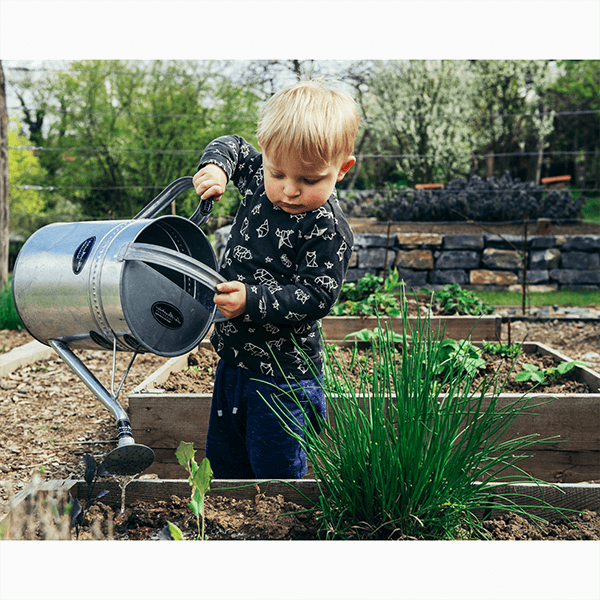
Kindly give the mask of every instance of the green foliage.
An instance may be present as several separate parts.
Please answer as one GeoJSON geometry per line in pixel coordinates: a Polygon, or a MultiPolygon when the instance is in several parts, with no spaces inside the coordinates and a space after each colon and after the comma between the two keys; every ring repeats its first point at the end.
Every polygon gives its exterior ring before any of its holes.
{"type": "MultiPolygon", "coordinates": [[[[373,316],[377,314],[395,317],[400,316],[401,297],[405,283],[399,279],[398,270],[394,269],[386,278],[368,273],[356,282],[343,282],[340,295],[330,314],[334,316],[373,316]]],[[[433,293],[433,299],[443,314],[452,315],[485,315],[492,314],[496,308],[480,300],[473,292],[463,289],[457,284],[448,284],[440,290],[433,293]]]]}
{"type": "Polygon", "coordinates": [[[486,361],[481,357],[482,351],[471,343],[468,339],[459,341],[447,338],[442,340],[436,340],[433,344],[433,354],[431,360],[437,361],[433,371],[438,377],[447,378],[448,375],[453,376],[461,370],[465,370],[470,377],[474,377],[479,369],[485,367],[486,361]]]}
{"type": "Polygon", "coordinates": [[[369,273],[365,275],[356,282],[343,282],[339,298],[329,314],[333,316],[372,316],[377,314],[395,317],[400,315],[398,291],[404,288],[404,282],[399,279],[398,270],[394,269],[386,278],[369,273]]]}
{"type": "MultiPolygon", "coordinates": [[[[134,215],[173,180],[195,173],[203,148],[214,138],[233,131],[253,141],[259,98],[249,85],[233,80],[219,63],[190,61],[143,61],[84,60],[71,62],[66,71],[57,73],[50,71],[34,80],[26,74],[11,82],[23,108],[23,120],[31,142],[47,149],[38,155],[48,175],[41,184],[61,189],[70,188],[70,199],[77,203],[88,217],[128,218],[134,215]]],[[[190,216],[198,204],[197,195],[191,189],[176,200],[178,214],[190,216]]],[[[237,198],[232,202],[222,202],[220,210],[234,207],[237,198]]]]}
{"type": "Polygon", "coordinates": [[[590,366],[588,362],[577,361],[564,361],[555,367],[549,367],[546,369],[540,369],[535,365],[527,363],[523,364],[523,371],[515,374],[515,382],[532,382],[536,384],[542,385],[558,379],[570,371],[576,366],[590,366]]]}
{"type": "Polygon", "coordinates": [[[478,298],[473,292],[463,289],[457,284],[447,284],[440,290],[434,292],[434,301],[439,304],[444,314],[484,315],[488,315],[494,313],[495,307],[487,304],[478,298]]]}
{"type": "Polygon", "coordinates": [[[600,196],[587,198],[585,203],[582,209],[582,220],[588,222],[593,222],[600,223],[600,196]]]}
{"type": "MultiPolygon", "coordinates": [[[[199,467],[194,457],[196,453],[192,443],[180,442],[175,454],[178,461],[188,472],[188,479],[189,483],[192,488],[192,496],[188,504],[193,513],[196,517],[198,530],[198,537],[195,539],[204,540],[209,539],[205,536],[204,499],[210,489],[210,485],[213,475],[209,460],[205,457],[199,467]]],[[[179,540],[183,540],[183,535],[180,529],[174,523],[168,523],[169,530],[173,539],[179,540]]]]}
{"type": "MultiPolygon", "coordinates": [[[[506,431],[517,416],[549,402],[525,396],[505,403],[498,402],[504,383],[497,372],[475,388],[470,369],[448,369],[439,384],[438,376],[444,361],[460,347],[442,344],[434,337],[428,320],[423,321],[407,336],[406,321],[403,317],[401,356],[397,355],[397,339],[388,328],[371,345],[371,359],[358,376],[352,373],[325,346],[325,391],[332,416],[319,435],[307,419],[301,436],[289,429],[306,451],[321,491],[318,508],[322,513],[322,527],[327,537],[356,539],[385,538],[420,539],[450,539],[488,536],[478,517],[492,510],[512,511],[540,521],[510,495],[499,491],[497,485],[537,481],[518,468],[518,464],[537,442],[549,442],[534,435],[515,437],[506,436],[506,431]]],[[[466,357],[471,349],[465,344],[466,357]]],[[[406,302],[402,314],[406,317],[406,302]]]]}
{"type": "MultiPolygon", "coordinates": [[[[547,102],[555,111],[563,113],[560,118],[555,120],[556,124],[551,144],[554,151],[567,151],[579,150],[580,154],[570,159],[570,164],[564,166],[574,170],[576,174],[576,185],[585,188],[598,188],[598,175],[600,167],[600,157],[598,153],[598,141],[600,137],[600,124],[597,112],[600,108],[600,60],[566,60],[557,63],[559,76],[548,88],[546,96],[547,102]]],[[[595,212],[596,218],[600,214],[595,212]]]]}
{"type": "Polygon", "coordinates": [[[515,342],[510,343],[494,342],[488,342],[484,341],[482,344],[482,348],[483,352],[502,357],[503,358],[509,358],[513,359],[518,357],[522,352],[522,345],[515,342]]]}
{"type": "Polygon", "coordinates": [[[9,276],[9,282],[0,292],[0,329],[23,329],[23,325],[17,312],[14,304],[14,300],[12,290],[12,276],[9,276]]]}
{"type": "MultiPolygon", "coordinates": [[[[562,289],[548,292],[531,292],[528,294],[529,300],[529,304],[533,306],[583,306],[600,305],[600,291],[596,290],[576,290],[562,289]]],[[[520,307],[522,304],[522,296],[520,292],[499,291],[487,290],[477,290],[477,295],[485,302],[493,305],[516,306],[520,307]]]]}

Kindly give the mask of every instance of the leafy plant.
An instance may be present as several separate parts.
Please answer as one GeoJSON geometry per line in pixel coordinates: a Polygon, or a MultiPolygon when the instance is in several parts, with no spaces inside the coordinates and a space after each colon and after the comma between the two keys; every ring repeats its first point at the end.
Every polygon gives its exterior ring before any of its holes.
{"type": "Polygon", "coordinates": [[[521,344],[514,342],[510,343],[494,342],[488,342],[484,341],[482,344],[482,350],[487,353],[504,358],[509,358],[513,359],[518,357],[523,352],[521,344]]]}
{"type": "MultiPolygon", "coordinates": [[[[178,461],[188,472],[189,476],[188,480],[192,490],[191,500],[188,504],[196,518],[198,531],[198,537],[195,539],[204,540],[208,539],[205,535],[204,499],[210,488],[213,473],[208,459],[204,458],[199,467],[194,457],[196,453],[192,443],[180,442],[175,454],[178,461]]],[[[171,539],[178,540],[183,540],[183,533],[175,523],[168,522],[168,530],[171,539]]]]}
{"type": "Polygon", "coordinates": [[[485,367],[486,361],[481,357],[482,351],[467,340],[463,340],[459,341],[448,338],[446,339],[434,341],[433,346],[433,355],[432,360],[438,361],[435,371],[438,376],[448,374],[452,375],[461,370],[465,370],[469,376],[474,377],[479,369],[485,367]]]}
{"type": "Polygon", "coordinates": [[[591,366],[586,361],[564,361],[555,367],[549,367],[545,369],[541,369],[537,366],[529,363],[523,363],[523,370],[515,375],[515,382],[524,382],[531,381],[537,384],[544,385],[550,380],[554,380],[558,379],[571,370],[576,366],[591,366]]]}
{"type": "Polygon", "coordinates": [[[438,303],[443,313],[448,314],[483,315],[492,314],[496,308],[485,303],[476,296],[471,291],[463,289],[457,284],[447,284],[441,290],[435,291],[433,297],[435,302],[438,303]]]}
{"type": "Polygon", "coordinates": [[[541,483],[521,470],[518,465],[532,446],[542,440],[536,435],[509,438],[506,431],[518,415],[550,402],[525,396],[500,404],[499,397],[505,383],[496,372],[474,388],[472,375],[467,368],[446,370],[440,384],[436,381],[447,350],[432,333],[429,320],[421,320],[408,337],[403,318],[401,357],[398,361],[395,337],[389,329],[371,342],[371,372],[366,370],[357,377],[325,347],[325,379],[323,384],[332,416],[319,435],[307,417],[300,435],[289,429],[306,451],[320,490],[318,507],[322,514],[322,526],[327,537],[358,538],[402,538],[439,539],[487,536],[479,518],[493,510],[512,511],[538,521],[543,521],[527,510],[534,505],[521,505],[507,492],[498,489],[498,485],[525,482],[541,483]],[[442,386],[446,393],[438,393],[442,386]]]}

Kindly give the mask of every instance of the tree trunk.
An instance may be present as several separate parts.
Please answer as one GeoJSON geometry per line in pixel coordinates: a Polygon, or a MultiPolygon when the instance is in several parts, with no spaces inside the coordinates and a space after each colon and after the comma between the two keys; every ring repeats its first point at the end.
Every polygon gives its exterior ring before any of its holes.
{"type": "Polygon", "coordinates": [[[1,60],[0,63],[0,290],[6,286],[8,279],[9,245],[9,180],[8,157],[8,119],[5,88],[5,80],[1,60]]]}
{"type": "MultiPolygon", "coordinates": [[[[538,151],[536,167],[535,176],[535,185],[539,186],[541,179],[541,174],[543,162],[544,136],[540,134],[538,142],[538,151]]],[[[540,106],[540,122],[543,118],[543,114],[547,113],[547,106],[540,106]]]]}

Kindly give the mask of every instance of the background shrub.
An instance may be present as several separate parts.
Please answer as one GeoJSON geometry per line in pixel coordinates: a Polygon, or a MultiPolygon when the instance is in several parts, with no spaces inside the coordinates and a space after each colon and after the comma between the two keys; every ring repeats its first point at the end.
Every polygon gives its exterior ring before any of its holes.
{"type": "Polygon", "coordinates": [[[415,190],[411,189],[383,191],[357,191],[343,195],[340,200],[347,217],[374,217],[381,221],[456,221],[470,219],[483,222],[518,221],[524,218],[535,219],[542,217],[554,219],[579,219],[586,199],[583,195],[574,200],[569,189],[545,191],[542,186],[507,175],[485,179],[478,176],[453,180],[444,187],[436,190],[415,190]]]}

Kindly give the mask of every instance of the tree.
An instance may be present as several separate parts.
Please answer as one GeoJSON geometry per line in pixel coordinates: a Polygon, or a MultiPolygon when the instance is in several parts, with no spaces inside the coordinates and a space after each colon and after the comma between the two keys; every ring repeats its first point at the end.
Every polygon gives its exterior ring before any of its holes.
{"type": "Polygon", "coordinates": [[[495,163],[494,168],[495,173],[503,174],[507,171],[515,173],[523,168],[523,160],[515,155],[527,151],[533,152],[532,157],[524,166],[527,171],[527,179],[532,179],[539,178],[540,152],[547,144],[547,138],[552,130],[553,113],[544,110],[544,91],[548,86],[550,74],[548,61],[488,60],[471,61],[471,68],[474,74],[473,106],[475,117],[471,122],[471,128],[474,147],[478,149],[478,153],[489,155],[495,163]]]}
{"type": "Polygon", "coordinates": [[[6,102],[5,81],[4,73],[1,60],[0,63],[0,290],[6,286],[8,279],[9,232],[9,177],[8,154],[8,115],[6,102]]]}
{"type": "Polygon", "coordinates": [[[557,112],[572,113],[559,115],[555,120],[555,132],[553,136],[553,146],[563,151],[575,153],[572,157],[562,161],[561,174],[573,174],[577,186],[585,188],[588,181],[595,181],[594,187],[600,187],[600,121],[598,117],[600,109],[600,60],[582,60],[580,61],[559,61],[558,66],[560,74],[549,90],[549,104],[557,112]]]}
{"type": "Polygon", "coordinates": [[[464,61],[428,61],[392,61],[380,64],[368,83],[370,99],[367,108],[367,118],[375,151],[379,153],[390,153],[404,156],[396,161],[396,168],[409,184],[428,183],[444,180],[468,173],[470,164],[470,148],[468,130],[461,116],[470,106],[469,69],[464,61]]]}
{"type": "Polygon", "coordinates": [[[8,159],[11,188],[9,201],[10,211],[11,232],[26,238],[42,225],[43,219],[42,215],[46,205],[44,198],[48,193],[36,188],[47,186],[47,173],[40,163],[39,157],[31,150],[22,150],[29,145],[29,140],[22,134],[17,131],[18,127],[17,119],[11,118],[8,136],[8,142],[9,146],[8,159]]]}
{"type": "MultiPolygon", "coordinates": [[[[14,84],[20,99],[31,142],[40,147],[39,155],[48,172],[49,185],[69,192],[69,197],[80,204],[84,213],[90,217],[130,218],[172,181],[195,172],[203,148],[213,138],[226,133],[224,124],[235,123],[239,133],[252,140],[256,119],[258,98],[248,86],[237,85],[228,77],[223,63],[178,61],[172,62],[80,61],[71,63],[67,71],[48,74],[34,85],[31,77],[24,76],[14,84]]],[[[198,200],[193,193],[181,200],[181,213],[193,211],[198,200]]]]}

